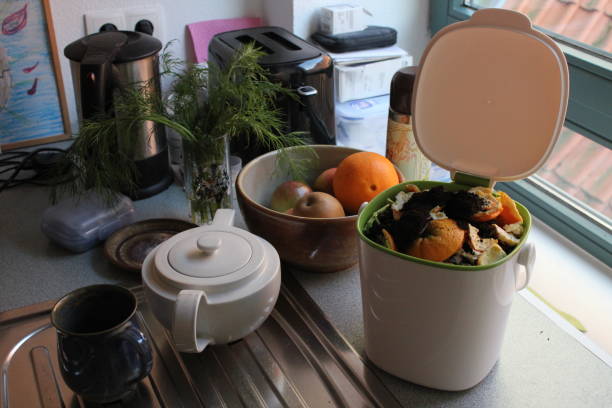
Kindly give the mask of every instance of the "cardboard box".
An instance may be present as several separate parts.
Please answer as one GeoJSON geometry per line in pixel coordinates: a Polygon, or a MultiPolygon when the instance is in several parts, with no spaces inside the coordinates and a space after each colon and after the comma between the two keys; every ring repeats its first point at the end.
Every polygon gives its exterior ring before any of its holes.
{"type": "Polygon", "coordinates": [[[346,4],[342,4],[340,5],[322,7],[320,11],[319,24],[319,31],[323,33],[332,35],[350,32],[360,31],[366,29],[366,16],[363,7],[346,4]]]}
{"type": "Polygon", "coordinates": [[[372,97],[390,93],[390,83],[392,78],[396,71],[405,66],[412,65],[412,57],[407,55],[374,62],[360,63],[349,65],[341,65],[335,64],[334,69],[334,77],[336,93],[336,101],[341,102],[372,97]]]}

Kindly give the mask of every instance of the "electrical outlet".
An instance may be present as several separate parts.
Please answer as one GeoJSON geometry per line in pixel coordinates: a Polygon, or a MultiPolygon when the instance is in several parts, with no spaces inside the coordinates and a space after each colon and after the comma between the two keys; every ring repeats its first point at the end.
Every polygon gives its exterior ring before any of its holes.
{"type": "Polygon", "coordinates": [[[103,24],[110,23],[115,25],[118,30],[124,30],[133,31],[137,22],[141,20],[149,20],[154,26],[153,36],[157,38],[163,43],[165,40],[165,31],[163,15],[164,15],[161,5],[155,5],[151,6],[146,6],[132,7],[124,9],[106,10],[93,11],[85,14],[86,34],[98,33],[103,24]]]}
{"type": "Polygon", "coordinates": [[[154,30],[152,35],[164,43],[165,39],[165,31],[163,15],[164,15],[161,5],[156,5],[152,6],[132,7],[124,10],[126,29],[129,30],[133,30],[137,22],[141,20],[149,20],[153,25],[154,30]]]}
{"type": "Polygon", "coordinates": [[[109,23],[114,24],[118,30],[126,30],[126,25],[125,16],[123,10],[103,10],[99,11],[95,11],[85,14],[86,33],[89,34],[97,33],[104,24],[109,23]]]}

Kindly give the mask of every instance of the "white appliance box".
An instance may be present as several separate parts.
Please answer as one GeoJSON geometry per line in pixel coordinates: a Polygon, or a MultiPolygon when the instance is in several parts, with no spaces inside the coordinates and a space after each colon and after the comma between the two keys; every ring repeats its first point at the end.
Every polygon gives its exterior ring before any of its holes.
{"type": "Polygon", "coordinates": [[[341,103],[352,100],[368,98],[389,93],[391,80],[396,71],[403,67],[412,65],[413,61],[412,57],[408,55],[399,56],[399,57],[373,62],[350,65],[334,65],[334,77],[336,93],[336,100],[341,103]]]}

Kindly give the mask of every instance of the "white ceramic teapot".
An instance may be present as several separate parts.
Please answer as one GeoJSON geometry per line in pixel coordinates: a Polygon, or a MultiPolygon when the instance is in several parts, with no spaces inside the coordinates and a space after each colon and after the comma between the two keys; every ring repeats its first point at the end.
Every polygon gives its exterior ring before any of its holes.
{"type": "Polygon", "coordinates": [[[143,264],[142,273],[145,297],[157,319],[171,331],[178,350],[182,352],[200,352],[209,344],[223,344],[240,339],[258,328],[272,311],[279,293],[281,280],[279,256],[270,243],[246,231],[232,226],[234,217],[234,210],[220,209],[216,213],[212,224],[188,230],[174,236],[161,244],[148,254],[143,264]]]}

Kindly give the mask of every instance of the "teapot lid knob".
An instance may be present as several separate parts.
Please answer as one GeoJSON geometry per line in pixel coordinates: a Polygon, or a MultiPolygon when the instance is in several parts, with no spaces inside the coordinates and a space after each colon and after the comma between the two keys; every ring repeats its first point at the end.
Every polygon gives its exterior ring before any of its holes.
{"type": "Polygon", "coordinates": [[[200,251],[207,255],[212,255],[221,247],[222,241],[220,237],[213,237],[209,235],[204,235],[197,240],[197,246],[200,251]]]}

